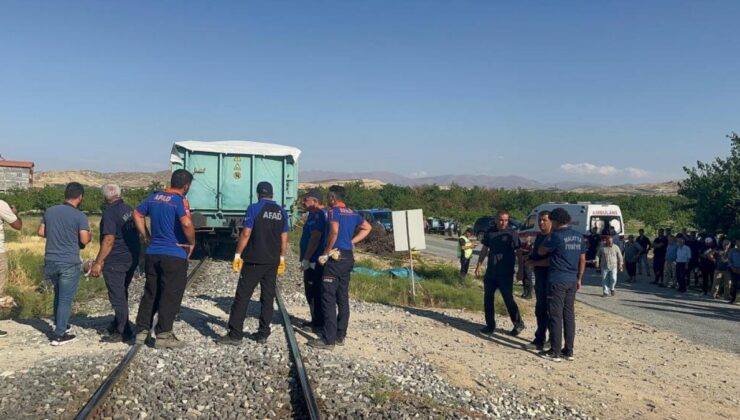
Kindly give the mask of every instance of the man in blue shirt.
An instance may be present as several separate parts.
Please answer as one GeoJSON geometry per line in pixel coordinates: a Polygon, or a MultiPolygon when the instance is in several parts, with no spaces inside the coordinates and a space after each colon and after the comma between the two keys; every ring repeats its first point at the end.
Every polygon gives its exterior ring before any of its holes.
{"type": "Polygon", "coordinates": [[[272,200],[273,188],[269,182],[260,182],[257,186],[258,201],[247,208],[234,258],[233,267],[240,275],[233,304],[230,311],[227,334],[217,339],[218,344],[239,345],[244,336],[243,329],[249,302],[258,283],[261,289],[260,303],[261,308],[258,331],[250,336],[259,343],[265,343],[271,332],[270,325],[273,316],[277,276],[285,272],[285,254],[287,250],[288,234],[290,227],[287,213],[279,204],[272,200]]]}
{"type": "Polygon", "coordinates": [[[102,339],[103,342],[126,342],[133,338],[133,332],[130,325],[129,316],[128,289],[139,262],[140,243],[133,217],[133,209],[122,200],[120,187],[115,184],[105,184],[102,188],[102,193],[106,204],[100,223],[100,249],[91,270],[91,276],[96,277],[103,275],[108,292],[108,296],[115,315],[112,323],[108,330],[110,334],[102,339]]]}
{"type": "Polygon", "coordinates": [[[81,263],[80,256],[80,249],[84,248],[90,241],[90,230],[87,218],[78,208],[84,199],[84,189],[80,183],[72,182],[66,186],[64,195],[65,203],[48,208],[44,213],[38,231],[38,235],[46,238],[44,272],[46,277],[54,286],[54,320],[55,324],[54,335],[51,344],[55,346],[63,345],[74,341],[75,335],[69,334],[69,320],[71,316],[73,301],[79,285],[81,263]]]}
{"type": "Polygon", "coordinates": [[[303,204],[308,213],[303,229],[300,241],[300,251],[299,260],[303,271],[305,295],[310,309],[311,321],[304,326],[318,330],[323,327],[323,313],[321,309],[321,289],[323,270],[323,266],[318,263],[318,259],[325,247],[326,221],[326,215],[321,203],[323,198],[320,189],[311,189],[304,195],[303,204]]]}
{"type": "Polygon", "coordinates": [[[347,332],[350,313],[349,302],[349,286],[351,273],[354,264],[353,247],[367,236],[372,229],[369,223],[355,211],[347,207],[345,203],[345,187],[334,185],[329,188],[329,203],[331,207],[327,215],[328,231],[323,254],[319,258],[319,263],[325,265],[322,280],[322,309],[324,316],[324,326],[319,338],[308,341],[310,346],[322,349],[333,349],[335,344],[343,345],[347,332]]]}
{"type": "Polygon", "coordinates": [[[475,270],[475,276],[479,278],[482,264],[488,259],[488,263],[484,278],[484,309],[486,326],[479,331],[484,334],[491,334],[495,332],[496,324],[494,302],[495,291],[499,290],[507,308],[513,327],[509,335],[518,336],[525,326],[518,308],[513,296],[513,284],[516,259],[516,253],[520,246],[518,234],[514,230],[509,228],[509,213],[505,211],[499,211],[497,217],[497,226],[492,228],[487,231],[482,241],[482,247],[475,270]]]}
{"type": "Polygon", "coordinates": [[[587,244],[581,233],[569,227],[572,218],[565,209],[558,207],[551,212],[553,231],[548,239],[540,246],[538,253],[542,256],[549,255],[548,288],[549,327],[551,343],[551,350],[540,352],[541,356],[551,361],[560,362],[562,354],[567,360],[574,360],[575,322],[575,298],[576,292],[581,286],[585,269],[587,244]],[[565,336],[565,348],[562,347],[563,332],[565,336]]]}
{"type": "Polygon", "coordinates": [[[145,256],[145,265],[146,281],[136,320],[137,327],[136,344],[143,344],[150,335],[154,314],[159,314],[155,332],[157,348],[176,348],[185,345],[172,333],[174,321],[180,308],[187,281],[188,259],[195,245],[195,232],[190,217],[189,205],[185,197],[191,185],[193,177],[191,173],[183,169],[178,169],[172,173],[170,187],[163,192],[151,193],[134,211],[134,221],[139,235],[149,244],[145,256]],[[147,229],[145,220],[146,216],[150,217],[151,235],[147,229]]]}

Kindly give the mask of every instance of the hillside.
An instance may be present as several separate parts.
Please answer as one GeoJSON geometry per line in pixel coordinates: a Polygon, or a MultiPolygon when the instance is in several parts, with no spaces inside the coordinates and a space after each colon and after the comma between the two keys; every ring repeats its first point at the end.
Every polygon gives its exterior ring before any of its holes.
{"type": "Polygon", "coordinates": [[[94,171],[82,170],[77,171],[53,171],[39,172],[34,175],[34,185],[40,187],[48,185],[61,185],[71,182],[78,182],[86,186],[99,187],[106,183],[116,183],[125,188],[139,188],[146,187],[154,181],[161,182],[164,186],[169,182],[170,174],[168,170],[156,172],[123,172],[103,173],[94,171]]]}
{"type": "MultiPolygon", "coordinates": [[[[637,194],[676,195],[678,190],[678,181],[648,184],[626,184],[611,186],[570,182],[564,182],[548,184],[522,177],[514,176],[460,175],[448,175],[420,178],[410,178],[387,172],[346,173],[322,171],[304,171],[299,174],[300,188],[327,187],[334,184],[341,185],[359,181],[369,188],[380,188],[386,184],[405,186],[438,185],[443,188],[453,184],[466,187],[479,186],[486,188],[545,190],[558,190],[585,193],[595,193],[607,195],[632,195],[637,194]]],[[[169,171],[149,172],[124,172],[106,173],[84,170],[77,171],[55,171],[39,172],[35,174],[34,182],[36,186],[59,185],[72,181],[79,182],[87,186],[99,186],[112,181],[126,188],[146,187],[154,180],[165,185],[169,182],[169,171]]]]}

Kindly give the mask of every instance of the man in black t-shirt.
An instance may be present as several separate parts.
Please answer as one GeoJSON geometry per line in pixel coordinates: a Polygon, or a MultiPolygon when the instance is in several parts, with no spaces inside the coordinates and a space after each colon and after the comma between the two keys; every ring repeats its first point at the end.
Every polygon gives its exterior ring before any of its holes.
{"type": "Polygon", "coordinates": [[[240,272],[236,293],[230,312],[227,334],[215,340],[218,344],[239,345],[244,336],[243,328],[248,306],[255,288],[259,283],[261,290],[260,302],[261,308],[258,331],[250,336],[259,343],[265,343],[271,332],[270,324],[273,316],[277,276],[285,272],[285,254],[287,249],[289,222],[286,210],[273,200],[273,189],[271,184],[263,181],[257,184],[258,201],[247,208],[233,263],[234,271],[240,272]]]}
{"type": "Polygon", "coordinates": [[[492,334],[495,330],[494,296],[497,289],[500,291],[514,327],[509,334],[516,337],[525,327],[518,308],[513,296],[513,284],[516,259],[516,252],[520,245],[517,233],[508,227],[509,215],[508,211],[500,211],[497,216],[497,226],[492,228],[487,231],[482,242],[483,246],[475,270],[475,276],[479,277],[482,264],[488,257],[488,264],[484,279],[484,302],[486,326],[480,330],[485,334],[492,334]]]}
{"type": "Polygon", "coordinates": [[[104,342],[127,342],[133,338],[133,332],[129,320],[128,289],[139,262],[140,246],[139,238],[133,218],[133,209],[123,201],[119,185],[114,184],[107,184],[102,187],[102,193],[106,203],[100,224],[100,249],[91,269],[91,275],[96,278],[103,274],[108,294],[109,300],[114,311],[114,319],[108,329],[109,335],[100,340],[104,342]]]}
{"type": "Polygon", "coordinates": [[[655,275],[655,280],[651,283],[661,286],[664,284],[664,268],[668,243],[668,239],[665,233],[664,229],[659,229],[656,238],[652,243],[653,253],[653,271],[655,275]]]}

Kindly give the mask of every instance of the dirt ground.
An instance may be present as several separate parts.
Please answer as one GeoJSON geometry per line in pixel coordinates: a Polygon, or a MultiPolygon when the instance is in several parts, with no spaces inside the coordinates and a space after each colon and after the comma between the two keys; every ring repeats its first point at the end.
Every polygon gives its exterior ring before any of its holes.
{"type": "MultiPolygon", "coordinates": [[[[577,303],[577,335],[575,349],[576,361],[555,363],[543,359],[521,347],[533,337],[535,323],[531,316],[526,320],[528,327],[519,338],[509,337],[502,332],[511,328],[508,319],[496,321],[503,328],[490,338],[477,334],[483,314],[459,311],[408,308],[404,311],[356,312],[352,314],[347,345],[336,350],[376,363],[416,359],[429,360],[451,383],[476,392],[482,392],[492,383],[503,383],[526,392],[543,393],[586,414],[601,418],[680,419],[737,418],[740,414],[740,355],[726,352],[695,344],[673,334],[665,332],[606,313],[577,303]]],[[[304,308],[292,308],[292,312],[299,316],[307,314],[304,308]]]]}

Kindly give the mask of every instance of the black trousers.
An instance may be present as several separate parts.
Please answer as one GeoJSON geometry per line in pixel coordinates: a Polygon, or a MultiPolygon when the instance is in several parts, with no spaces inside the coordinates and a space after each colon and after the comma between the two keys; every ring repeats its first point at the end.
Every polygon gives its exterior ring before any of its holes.
{"type": "Polygon", "coordinates": [[[573,352],[576,330],[574,305],[577,287],[576,282],[549,282],[548,291],[549,326],[552,349],[556,355],[560,355],[562,349],[569,352],[573,352]],[[565,337],[565,345],[563,348],[563,333],[565,337]]]}
{"type": "Polygon", "coordinates": [[[350,313],[349,300],[349,286],[354,260],[352,251],[341,251],[340,260],[330,260],[325,264],[322,280],[322,296],[321,301],[324,318],[322,339],[328,344],[332,345],[336,343],[337,338],[343,339],[346,337],[350,313]]]}
{"type": "Polygon", "coordinates": [[[534,269],[523,266],[522,281],[523,291],[522,296],[527,297],[531,296],[533,288],[533,279],[534,275],[533,270],[534,269]]]}
{"type": "Polygon", "coordinates": [[[535,311],[537,326],[535,333],[534,343],[540,345],[544,345],[546,341],[546,334],[549,322],[549,310],[547,297],[548,291],[548,278],[546,270],[540,271],[535,270],[535,292],[536,296],[535,311]]]}
{"type": "Polygon", "coordinates": [[[306,299],[309,305],[311,317],[311,322],[313,326],[318,328],[322,327],[324,323],[324,319],[321,302],[322,298],[322,280],[324,268],[317,263],[316,262],[316,267],[312,269],[310,268],[304,271],[304,287],[306,299]]]}
{"type": "Polygon", "coordinates": [[[461,269],[460,270],[460,274],[464,276],[468,274],[471,258],[467,258],[463,255],[459,257],[460,265],[461,269]]]}
{"type": "Polygon", "coordinates": [[[513,274],[507,275],[497,278],[487,274],[484,280],[484,301],[485,319],[487,327],[496,328],[494,300],[495,291],[499,290],[501,294],[512,322],[515,327],[523,327],[524,325],[520,312],[513,296],[513,274]]]}
{"type": "Polygon", "coordinates": [[[655,282],[662,284],[664,281],[664,272],[665,258],[655,258],[654,256],[653,263],[653,269],[655,276],[655,282]]]}
{"type": "Polygon", "coordinates": [[[154,315],[158,313],[158,322],[155,330],[156,334],[172,331],[174,320],[179,311],[186,284],[188,260],[178,257],[162,255],[146,255],[145,262],[146,281],[143,295],[139,307],[136,324],[139,329],[151,330],[154,315]]]}
{"type": "Polygon", "coordinates": [[[108,297],[114,312],[114,323],[116,327],[116,331],[121,334],[128,334],[132,333],[129,321],[129,307],[128,302],[129,294],[128,290],[137,266],[138,257],[134,263],[126,264],[114,263],[116,264],[105,264],[102,272],[108,293],[108,297]]]}
{"type": "Polygon", "coordinates": [[[714,279],[715,270],[716,266],[710,263],[701,263],[702,283],[702,291],[704,295],[708,293],[714,279]]]}
{"type": "Polygon", "coordinates": [[[244,264],[242,268],[238,283],[234,301],[231,307],[228,325],[228,335],[236,339],[243,339],[243,329],[248,307],[255,289],[259,283],[261,291],[260,298],[261,308],[258,331],[261,335],[269,335],[271,331],[270,326],[273,316],[276,291],[276,283],[278,264],[244,264]]]}
{"type": "Polygon", "coordinates": [[[688,263],[682,263],[676,262],[676,279],[678,284],[678,288],[679,292],[686,292],[687,290],[690,273],[688,270],[688,263]]]}

